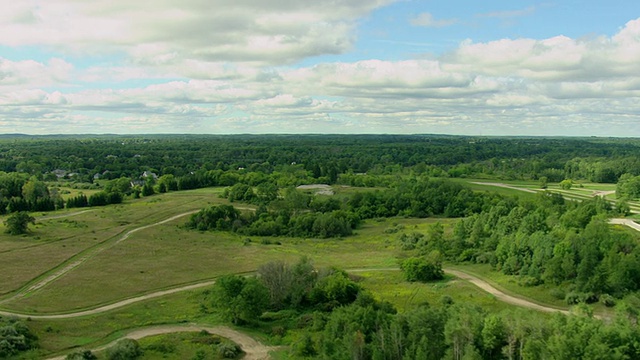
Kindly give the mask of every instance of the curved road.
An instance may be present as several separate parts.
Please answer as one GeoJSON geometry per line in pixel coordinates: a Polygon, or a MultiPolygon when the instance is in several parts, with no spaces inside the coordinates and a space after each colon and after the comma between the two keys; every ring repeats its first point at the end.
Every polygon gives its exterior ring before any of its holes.
{"type": "MultiPolygon", "coordinates": [[[[91,309],[71,313],[42,315],[17,313],[6,311],[0,311],[0,315],[7,316],[13,316],[21,318],[44,319],[65,319],[98,314],[123,307],[134,303],[167,295],[183,291],[191,290],[213,285],[216,280],[210,280],[193,284],[156,292],[147,294],[91,309]]],[[[483,280],[460,270],[444,269],[446,273],[453,275],[461,279],[468,281],[494,296],[501,301],[514,305],[545,312],[561,312],[567,314],[568,311],[545,306],[534,303],[521,298],[514,297],[499,290],[483,280]]],[[[398,268],[372,268],[370,269],[356,269],[346,270],[350,272],[385,271],[394,271],[398,268]]]]}
{"type": "MultiPolygon", "coordinates": [[[[234,342],[239,345],[245,353],[243,359],[250,360],[260,360],[269,359],[269,352],[278,348],[267,346],[247,335],[224,326],[203,326],[195,324],[189,325],[169,325],[155,326],[136,329],[120,338],[106,345],[91,350],[94,351],[101,351],[110,347],[123,338],[127,338],[137,340],[145,337],[164,334],[180,332],[199,332],[204,330],[212,334],[226,338],[234,342]]],[[[61,360],[65,359],[65,355],[47,359],[50,360],[61,360]]]]}
{"type": "Polygon", "coordinates": [[[514,305],[544,312],[560,312],[564,314],[569,314],[569,311],[545,306],[534,303],[521,298],[518,298],[507,294],[499,290],[482,280],[467,273],[458,270],[448,269],[444,269],[445,273],[452,275],[464,280],[468,281],[473,284],[496,297],[500,301],[514,305]]]}

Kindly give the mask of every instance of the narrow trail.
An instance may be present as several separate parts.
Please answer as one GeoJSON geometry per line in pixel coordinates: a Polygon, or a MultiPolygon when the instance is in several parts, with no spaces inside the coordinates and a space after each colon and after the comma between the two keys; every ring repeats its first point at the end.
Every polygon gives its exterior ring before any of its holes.
{"type": "MultiPolygon", "coordinates": [[[[43,279],[17,293],[10,297],[0,301],[1,304],[21,298],[45,286],[66,274],[85,262],[90,258],[128,239],[133,234],[139,231],[163,224],[194,213],[200,210],[194,210],[188,212],[182,213],[160,221],[133,229],[125,233],[116,241],[94,249],[90,251],[76,260],[59,269],[43,279]]],[[[60,216],[58,217],[51,217],[47,219],[57,218],[66,216],[60,216]]],[[[76,215],[83,212],[71,214],[76,215]]],[[[89,209],[84,212],[90,211],[89,209]]]]}
{"type": "Polygon", "coordinates": [[[537,191],[525,188],[522,188],[502,183],[484,182],[472,182],[473,184],[482,185],[492,186],[505,188],[522,191],[530,193],[537,193],[537,191]]]}
{"type": "Polygon", "coordinates": [[[569,311],[550,307],[537,304],[527,300],[509,295],[497,289],[488,283],[476,277],[462,271],[450,269],[444,269],[445,273],[449,274],[470,282],[484,291],[494,296],[499,300],[506,303],[526,308],[544,312],[559,312],[565,314],[569,314],[569,311]]]}
{"type": "Polygon", "coordinates": [[[193,284],[155,292],[127,299],[110,304],[101,306],[94,308],[70,313],[56,314],[25,314],[6,311],[0,311],[0,315],[5,316],[12,316],[20,318],[43,319],[47,320],[56,319],[66,319],[79,317],[98,314],[123,307],[131,304],[179,292],[191,290],[213,285],[216,280],[210,280],[193,284]]]}
{"type": "Polygon", "coordinates": [[[70,213],[58,215],[54,215],[44,216],[36,218],[37,221],[44,220],[58,219],[63,218],[75,216],[89,212],[94,211],[94,209],[89,209],[87,210],[86,210],[70,213]]]}
{"type": "MultiPolygon", "coordinates": [[[[277,349],[277,347],[267,346],[253,338],[241,332],[237,331],[225,326],[208,326],[193,324],[187,325],[169,325],[155,326],[136,329],[106,345],[91,350],[94,351],[101,351],[106,349],[113,345],[120,340],[126,338],[137,340],[150,336],[180,332],[199,332],[204,330],[211,334],[220,336],[228,339],[239,345],[245,353],[244,360],[264,360],[269,359],[269,352],[277,349]]],[[[61,360],[65,359],[65,355],[51,358],[47,360],[61,360]]]]}
{"type": "MultiPolygon", "coordinates": [[[[541,305],[527,300],[509,295],[497,289],[485,281],[479,278],[465,272],[448,268],[443,268],[444,272],[448,274],[469,282],[486,292],[494,296],[499,300],[506,303],[526,308],[544,312],[560,312],[564,314],[569,314],[569,311],[541,305]]],[[[382,271],[399,271],[399,268],[379,268],[377,269],[350,269],[346,272],[359,272],[382,271]]]]}
{"type": "Polygon", "coordinates": [[[615,219],[610,219],[609,222],[611,224],[624,225],[629,227],[637,231],[640,231],[640,224],[639,224],[632,220],[628,219],[618,218],[613,218],[615,219]]]}

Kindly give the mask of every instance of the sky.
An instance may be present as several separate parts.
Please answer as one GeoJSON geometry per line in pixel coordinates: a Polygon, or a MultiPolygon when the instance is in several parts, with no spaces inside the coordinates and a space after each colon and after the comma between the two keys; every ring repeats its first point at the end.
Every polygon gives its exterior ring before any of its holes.
{"type": "Polygon", "coordinates": [[[0,0],[0,133],[53,134],[135,134],[170,133],[217,134],[270,133],[515,135],[640,137],[640,0],[491,1],[461,0],[99,0],[0,0]]]}

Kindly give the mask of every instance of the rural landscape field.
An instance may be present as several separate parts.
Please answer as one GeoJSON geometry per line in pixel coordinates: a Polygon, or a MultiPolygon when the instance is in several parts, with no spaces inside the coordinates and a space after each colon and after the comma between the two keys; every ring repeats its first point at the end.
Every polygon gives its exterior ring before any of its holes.
{"type": "Polygon", "coordinates": [[[640,309],[640,233],[636,222],[640,193],[640,141],[626,139],[437,137],[431,136],[150,136],[7,136],[0,140],[0,206],[2,210],[0,301],[0,356],[15,359],[174,359],[261,358],[402,359],[408,358],[573,359],[637,358],[640,354],[637,314],[640,309]]]}
{"type": "Polygon", "coordinates": [[[303,0],[24,0],[1,2],[0,23],[0,359],[17,360],[479,360],[640,360],[640,1],[303,0]]]}

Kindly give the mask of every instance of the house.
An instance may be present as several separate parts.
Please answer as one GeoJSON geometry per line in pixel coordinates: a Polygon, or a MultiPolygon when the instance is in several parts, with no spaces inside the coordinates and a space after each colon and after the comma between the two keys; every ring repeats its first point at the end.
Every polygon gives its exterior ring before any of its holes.
{"type": "Polygon", "coordinates": [[[155,172],[148,171],[144,171],[142,175],[140,176],[145,179],[146,179],[150,177],[154,179],[155,180],[159,179],[158,178],[157,174],[153,173],[155,172]]]}

